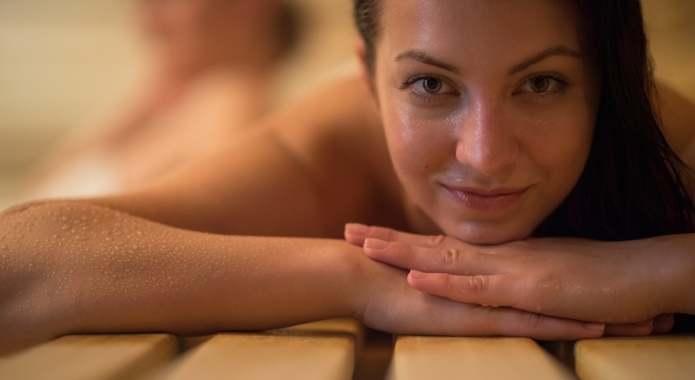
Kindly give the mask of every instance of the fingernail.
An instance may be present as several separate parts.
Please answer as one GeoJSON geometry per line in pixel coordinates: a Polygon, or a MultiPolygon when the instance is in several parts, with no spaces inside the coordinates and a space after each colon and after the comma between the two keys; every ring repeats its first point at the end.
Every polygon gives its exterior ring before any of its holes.
{"type": "Polygon", "coordinates": [[[409,274],[411,278],[416,279],[422,279],[428,276],[428,274],[426,273],[413,270],[411,270],[409,274]]]}
{"type": "Polygon", "coordinates": [[[369,227],[365,225],[361,224],[354,223],[350,223],[345,225],[345,231],[356,235],[366,236],[367,235],[369,231],[369,227]]]}
{"type": "Polygon", "coordinates": [[[605,324],[601,323],[584,323],[584,328],[594,331],[603,331],[605,328],[605,324]]]}
{"type": "Polygon", "coordinates": [[[365,240],[364,247],[365,248],[379,250],[387,248],[389,245],[389,243],[385,241],[377,239],[370,238],[365,240]]]}

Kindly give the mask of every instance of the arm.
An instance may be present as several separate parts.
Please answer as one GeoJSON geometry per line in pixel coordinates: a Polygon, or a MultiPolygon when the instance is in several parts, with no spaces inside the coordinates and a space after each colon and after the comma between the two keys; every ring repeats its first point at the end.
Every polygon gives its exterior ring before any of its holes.
{"type": "Polygon", "coordinates": [[[3,285],[1,289],[0,323],[4,344],[21,345],[67,333],[142,331],[167,331],[182,334],[195,334],[229,329],[240,330],[273,328],[313,320],[352,315],[352,300],[347,293],[355,275],[355,262],[346,256],[350,251],[339,241],[223,236],[176,229],[102,207],[78,202],[50,202],[28,205],[2,213],[2,231],[13,231],[3,236],[2,251],[3,285]]]}
{"type": "Polygon", "coordinates": [[[373,327],[396,333],[452,335],[501,335],[530,336],[542,339],[571,339],[597,337],[603,333],[603,326],[547,317],[512,309],[481,308],[426,295],[407,287],[404,271],[366,259],[357,248],[336,240],[225,236],[176,229],[106,208],[77,202],[47,202],[18,207],[0,214],[0,230],[12,232],[2,235],[0,247],[0,272],[4,281],[0,290],[0,354],[64,334],[163,331],[187,335],[229,330],[259,330],[336,317],[356,317],[373,327]],[[34,235],[20,233],[27,230],[34,231],[34,235]]]}

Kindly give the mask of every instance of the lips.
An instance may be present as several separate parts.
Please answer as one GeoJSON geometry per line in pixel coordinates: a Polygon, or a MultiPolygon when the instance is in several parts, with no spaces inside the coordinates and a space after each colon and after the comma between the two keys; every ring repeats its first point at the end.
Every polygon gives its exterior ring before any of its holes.
{"type": "Polygon", "coordinates": [[[442,185],[445,191],[459,204],[471,210],[485,212],[498,212],[507,210],[520,202],[529,188],[499,188],[491,189],[464,187],[442,185]]]}

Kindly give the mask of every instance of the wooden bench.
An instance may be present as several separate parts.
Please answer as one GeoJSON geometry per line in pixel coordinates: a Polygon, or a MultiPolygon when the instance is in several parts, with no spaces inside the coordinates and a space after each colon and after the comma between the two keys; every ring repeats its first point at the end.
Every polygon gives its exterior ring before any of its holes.
{"type": "Polygon", "coordinates": [[[67,336],[27,350],[5,359],[0,359],[0,379],[14,380],[28,379],[77,380],[110,379],[132,379],[164,365],[174,357],[177,345],[175,337],[163,334],[157,335],[113,335],[107,336],[99,335],[67,336]]]}
{"type": "Polygon", "coordinates": [[[573,379],[573,377],[568,370],[530,339],[518,338],[458,338],[436,337],[401,337],[396,341],[393,362],[392,360],[389,376],[389,380],[452,379],[573,379]]]}
{"type": "MultiPolygon", "coordinates": [[[[354,370],[369,354],[369,341],[365,344],[365,329],[353,320],[331,320],[260,333],[226,333],[194,339],[180,338],[165,334],[143,335],[97,335],[67,336],[0,359],[0,379],[102,380],[121,379],[151,380],[208,379],[279,379],[296,380],[367,379],[382,379],[387,366],[386,379],[393,380],[432,379],[576,379],[573,371],[532,340],[520,338],[397,337],[389,346],[394,352],[383,360],[384,371],[354,375],[354,370]]],[[[577,373],[581,379],[695,379],[695,337],[681,336],[664,336],[644,338],[614,338],[580,341],[575,345],[577,373]]]]}
{"type": "Polygon", "coordinates": [[[581,341],[576,344],[576,367],[578,375],[584,380],[630,380],[649,379],[690,380],[695,379],[695,336],[663,336],[659,337],[631,338],[609,338],[581,341]]]}

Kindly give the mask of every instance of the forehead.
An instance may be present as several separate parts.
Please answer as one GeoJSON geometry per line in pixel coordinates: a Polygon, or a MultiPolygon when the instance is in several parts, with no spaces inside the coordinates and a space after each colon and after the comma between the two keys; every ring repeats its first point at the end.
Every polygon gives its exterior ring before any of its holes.
{"type": "Polygon", "coordinates": [[[387,55],[398,54],[404,49],[419,49],[439,57],[460,57],[469,60],[478,58],[507,56],[511,59],[528,57],[529,52],[541,51],[551,46],[561,45],[583,52],[584,39],[579,9],[574,1],[568,0],[382,0],[382,10],[379,50],[386,50],[387,55]]]}

